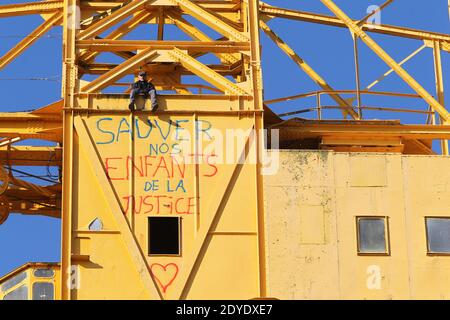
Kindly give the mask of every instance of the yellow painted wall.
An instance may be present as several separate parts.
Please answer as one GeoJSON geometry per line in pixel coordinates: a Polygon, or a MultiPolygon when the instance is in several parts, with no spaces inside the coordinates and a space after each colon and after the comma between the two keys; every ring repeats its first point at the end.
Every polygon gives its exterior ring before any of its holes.
{"type": "Polygon", "coordinates": [[[335,153],[331,151],[286,151],[280,151],[280,170],[275,175],[265,177],[265,189],[267,264],[267,281],[268,295],[283,299],[450,299],[450,256],[427,256],[425,216],[450,216],[450,157],[434,156],[407,156],[392,154],[335,153]],[[356,216],[388,216],[390,256],[362,256],[357,254],[356,216]],[[370,285],[379,270],[381,278],[380,288],[370,285]]]}
{"type": "MultiPolygon", "coordinates": [[[[238,165],[218,162],[211,154],[215,150],[208,149],[209,141],[205,129],[209,128],[224,133],[228,128],[251,129],[254,125],[254,116],[164,115],[143,114],[135,116],[139,131],[135,127],[135,140],[131,139],[130,131],[131,115],[123,113],[107,113],[80,117],[81,125],[76,126],[74,157],[73,211],[72,218],[72,265],[76,266],[79,278],[79,287],[72,289],[72,299],[160,299],[145,289],[146,280],[142,273],[150,273],[163,299],[250,299],[260,296],[257,208],[256,169],[254,164],[238,165]],[[181,255],[152,256],[148,254],[148,219],[152,216],[181,217],[181,255]],[[171,152],[177,153],[184,143],[192,147],[197,137],[204,142],[203,148],[196,148],[203,160],[198,166],[191,164],[180,166],[171,159],[171,152]],[[127,227],[143,258],[144,267],[135,264],[124,236],[113,213],[115,200],[120,204],[119,211],[126,219],[127,227]],[[88,229],[90,222],[99,217],[103,223],[103,231],[93,231],[88,229]],[[159,180],[159,190],[146,190],[145,185],[153,180],[159,180]],[[151,145],[161,147],[165,142],[169,146],[158,153],[150,149],[151,145]],[[129,195],[135,195],[136,203],[134,214],[131,209],[129,195]],[[89,140],[79,132],[81,127],[85,127],[89,136],[89,140]],[[133,179],[131,162],[127,157],[133,158],[136,166],[133,179]],[[184,188],[175,189],[180,180],[184,182],[184,188]],[[160,196],[160,204],[157,210],[156,196],[160,196]],[[109,177],[103,183],[99,175],[109,177]],[[112,189],[112,196],[107,194],[106,189],[112,189]],[[196,131],[196,122],[200,127],[196,131]]],[[[216,149],[216,155],[224,152],[216,149]]]]}

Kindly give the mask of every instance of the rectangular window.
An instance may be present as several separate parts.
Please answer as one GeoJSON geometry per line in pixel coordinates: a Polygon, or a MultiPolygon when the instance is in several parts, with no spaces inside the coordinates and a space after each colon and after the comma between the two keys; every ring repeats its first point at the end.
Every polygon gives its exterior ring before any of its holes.
{"type": "Polygon", "coordinates": [[[450,217],[426,217],[425,220],[426,224],[427,242],[427,249],[428,253],[435,254],[450,254],[450,217]]]}
{"type": "Polygon", "coordinates": [[[37,269],[34,271],[34,275],[35,277],[44,278],[52,278],[54,275],[54,271],[51,269],[37,269]]]}
{"type": "Polygon", "coordinates": [[[387,217],[357,217],[357,230],[358,250],[358,254],[379,254],[388,255],[389,253],[388,226],[387,228],[387,217]]]}
{"type": "Polygon", "coordinates": [[[148,224],[149,236],[148,251],[149,255],[180,255],[180,245],[181,221],[179,217],[148,217],[148,224]]]}
{"type": "Polygon", "coordinates": [[[32,295],[32,300],[54,300],[54,287],[53,283],[41,282],[37,282],[33,284],[32,295]]]}

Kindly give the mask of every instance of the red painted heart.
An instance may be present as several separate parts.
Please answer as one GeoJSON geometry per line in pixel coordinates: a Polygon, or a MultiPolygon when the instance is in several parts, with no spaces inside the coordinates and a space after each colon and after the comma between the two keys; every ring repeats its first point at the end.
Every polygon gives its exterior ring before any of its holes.
{"type": "Polygon", "coordinates": [[[174,263],[169,263],[165,265],[164,265],[157,263],[153,263],[150,268],[153,275],[165,294],[167,289],[174,281],[179,271],[178,266],[174,263]],[[163,272],[165,273],[160,273],[163,272]]]}

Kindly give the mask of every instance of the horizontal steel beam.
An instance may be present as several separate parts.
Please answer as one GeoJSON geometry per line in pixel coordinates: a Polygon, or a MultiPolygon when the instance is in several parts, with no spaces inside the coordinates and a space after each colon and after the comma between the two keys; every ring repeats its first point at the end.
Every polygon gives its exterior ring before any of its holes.
{"type": "Polygon", "coordinates": [[[5,17],[10,17],[26,15],[37,14],[49,13],[58,11],[63,9],[64,1],[43,1],[41,2],[35,2],[15,4],[3,5],[0,6],[0,18],[5,17]]]}
{"type": "MultiPolygon", "coordinates": [[[[196,0],[198,1],[193,0],[192,2],[206,9],[214,10],[212,11],[217,12],[238,12],[241,8],[240,1],[224,1],[196,0]]],[[[111,9],[115,7],[121,3],[127,2],[129,0],[117,1],[102,1],[102,2],[87,0],[81,0],[80,7],[84,10],[92,10],[103,11],[111,9]]],[[[147,10],[158,10],[159,6],[147,6],[147,10]]]]}
{"type": "MultiPolygon", "coordinates": [[[[181,67],[176,64],[172,64],[164,65],[158,64],[160,65],[148,65],[144,67],[147,72],[152,75],[172,74],[176,73],[180,73],[183,75],[193,75],[193,72],[185,68],[181,67]]],[[[116,64],[97,63],[99,64],[92,64],[86,65],[82,67],[82,72],[85,74],[102,74],[110,71],[119,65],[116,64]]],[[[241,65],[237,65],[236,67],[223,65],[205,65],[208,67],[218,73],[222,75],[237,75],[242,73],[242,69],[241,65]]],[[[136,74],[140,69],[136,69],[134,70],[129,70],[129,74],[136,74]]]]}
{"type": "Polygon", "coordinates": [[[213,41],[208,42],[198,41],[163,41],[141,40],[123,40],[101,39],[95,39],[93,40],[80,40],[76,42],[77,48],[92,51],[106,51],[110,52],[117,51],[126,51],[143,50],[151,48],[153,50],[170,50],[176,48],[194,53],[203,52],[214,52],[219,53],[223,52],[232,53],[238,53],[244,51],[249,51],[249,42],[213,41]]]}
{"type": "Polygon", "coordinates": [[[450,139],[450,125],[401,125],[379,124],[366,124],[363,122],[356,124],[350,124],[338,123],[332,124],[315,122],[317,123],[300,122],[292,124],[288,122],[283,125],[277,125],[272,128],[280,129],[280,138],[286,140],[303,138],[336,137],[369,137],[373,138],[378,137],[399,137],[409,139],[450,139]]]}
{"type": "MultiPolygon", "coordinates": [[[[276,7],[261,3],[260,6],[260,12],[270,17],[271,16],[307,22],[322,24],[339,27],[347,28],[346,24],[337,17],[309,12],[288,9],[276,7]]],[[[390,25],[365,23],[360,26],[364,31],[384,34],[408,38],[424,40],[435,40],[443,42],[450,43],[450,35],[427,31],[390,25]]],[[[358,20],[353,20],[354,23],[358,23],[358,20]]]]}
{"type": "Polygon", "coordinates": [[[24,112],[19,112],[15,113],[0,113],[0,137],[19,137],[23,139],[40,139],[58,142],[62,141],[62,121],[61,117],[49,115],[36,115],[24,112]]]}
{"type": "Polygon", "coordinates": [[[59,147],[47,147],[25,146],[11,146],[10,149],[6,146],[0,148],[0,162],[7,163],[17,166],[61,166],[62,156],[62,149],[59,147]]]}

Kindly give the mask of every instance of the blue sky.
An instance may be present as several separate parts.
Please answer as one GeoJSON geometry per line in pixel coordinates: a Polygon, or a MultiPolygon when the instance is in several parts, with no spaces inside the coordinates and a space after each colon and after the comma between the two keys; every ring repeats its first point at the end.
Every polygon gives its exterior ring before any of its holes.
{"type": "MultiPolygon", "coordinates": [[[[34,44],[31,48],[0,72],[1,111],[22,111],[36,109],[60,98],[61,55],[62,51],[61,28],[57,26],[34,44]]],[[[283,38],[306,61],[337,90],[355,90],[353,46],[350,33],[345,29],[289,20],[276,19],[268,22],[269,26],[283,38]]],[[[28,261],[58,261],[60,254],[60,220],[43,217],[31,217],[13,214],[0,228],[0,276],[28,261]]],[[[264,91],[266,100],[320,89],[262,33],[261,37],[263,60],[264,91]]],[[[447,0],[396,0],[382,12],[381,23],[446,33],[450,31],[447,0]]],[[[43,21],[39,15],[13,18],[0,18],[0,56],[7,51],[43,21]]],[[[432,50],[428,47],[403,66],[431,93],[435,93],[432,50]]],[[[361,82],[363,88],[389,69],[389,68],[362,43],[359,45],[361,82]]],[[[422,45],[421,41],[374,34],[370,35],[398,62],[422,45]]],[[[266,0],[267,3],[283,7],[326,14],[331,14],[319,0],[266,0]]],[[[378,0],[338,0],[337,4],[352,18],[359,19],[365,16],[369,5],[379,5],[385,1],[378,0]]],[[[426,104],[416,99],[376,99],[363,97],[364,105],[423,109],[426,104]]],[[[387,79],[373,89],[380,91],[413,92],[397,75],[391,74],[387,79]]],[[[298,100],[272,106],[275,112],[281,113],[314,106],[314,100],[298,100]]],[[[142,38],[145,33],[155,40],[156,28],[144,25],[126,38],[142,38]]],[[[383,113],[365,113],[368,117],[382,119],[397,119],[401,114],[383,113]]],[[[171,39],[186,40],[189,39],[174,28],[168,27],[166,36],[171,39]]],[[[424,123],[423,116],[415,117],[401,115],[402,123],[424,123]]],[[[449,53],[442,52],[443,71],[449,70],[449,53]]],[[[450,99],[448,74],[444,79],[447,105],[450,99]]],[[[105,54],[98,58],[105,62],[118,61],[115,57],[105,54]]],[[[0,0],[0,4],[18,3],[25,2],[20,0],[0,0]]],[[[46,168],[32,171],[36,174],[46,174],[46,168]]],[[[218,36],[214,31],[203,28],[210,36],[218,36]]],[[[340,113],[330,112],[328,118],[338,117],[340,113]]],[[[215,59],[205,56],[202,61],[209,62],[215,59]]],[[[331,103],[330,99],[324,99],[324,103],[331,103]]],[[[32,142],[43,146],[45,142],[32,142]]],[[[30,167],[21,169],[31,171],[30,167]]],[[[303,117],[312,117],[311,113],[303,117]]]]}

